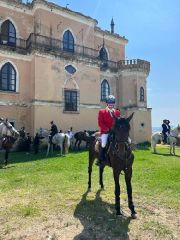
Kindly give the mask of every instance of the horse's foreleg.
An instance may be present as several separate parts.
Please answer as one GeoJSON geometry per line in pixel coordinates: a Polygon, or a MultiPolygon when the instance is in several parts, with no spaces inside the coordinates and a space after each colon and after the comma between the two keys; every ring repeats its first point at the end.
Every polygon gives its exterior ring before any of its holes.
{"type": "Polygon", "coordinates": [[[99,183],[101,187],[101,189],[104,189],[103,178],[103,176],[104,166],[101,167],[100,165],[99,170],[99,183]]]}
{"type": "Polygon", "coordinates": [[[76,150],[76,146],[78,141],[77,138],[74,145],[74,150],[76,150]]]}
{"type": "Polygon", "coordinates": [[[128,199],[128,206],[131,211],[131,216],[134,218],[136,218],[136,213],[135,208],[133,203],[132,194],[132,187],[131,183],[132,173],[132,168],[128,168],[125,172],[125,179],[127,191],[128,199]]]}
{"type": "Polygon", "coordinates": [[[46,156],[50,155],[49,154],[49,152],[51,144],[49,142],[48,144],[48,148],[47,149],[46,156]]]}
{"type": "Polygon", "coordinates": [[[79,140],[78,146],[78,150],[80,150],[80,148],[81,140],[79,140]]]}
{"type": "Polygon", "coordinates": [[[156,143],[152,141],[151,146],[153,153],[157,153],[156,148],[156,143]]]}
{"type": "Polygon", "coordinates": [[[87,149],[89,144],[87,140],[86,143],[86,149],[87,149]]]}
{"type": "Polygon", "coordinates": [[[115,185],[115,203],[116,215],[122,215],[120,207],[120,189],[119,178],[119,174],[121,173],[116,173],[114,169],[113,173],[115,185]]]}
{"type": "Polygon", "coordinates": [[[9,151],[7,148],[5,151],[5,162],[4,160],[5,167],[7,164],[8,159],[9,151]]]}
{"type": "Polygon", "coordinates": [[[70,149],[73,150],[73,146],[74,142],[72,138],[70,141],[70,149]]]}
{"type": "Polygon", "coordinates": [[[172,155],[172,150],[173,146],[170,142],[170,155],[172,155]]]}
{"type": "Polygon", "coordinates": [[[176,155],[175,150],[175,148],[176,144],[173,144],[173,154],[176,155]]]}
{"type": "Polygon", "coordinates": [[[64,146],[64,155],[68,154],[69,152],[70,145],[70,141],[68,140],[69,141],[65,141],[64,146]]]}
{"type": "Polygon", "coordinates": [[[64,155],[63,154],[63,144],[61,144],[60,146],[59,144],[60,150],[60,156],[64,155]]]}
{"type": "Polygon", "coordinates": [[[88,173],[88,190],[91,191],[91,181],[92,167],[94,160],[90,153],[89,154],[89,158],[88,173]]]}

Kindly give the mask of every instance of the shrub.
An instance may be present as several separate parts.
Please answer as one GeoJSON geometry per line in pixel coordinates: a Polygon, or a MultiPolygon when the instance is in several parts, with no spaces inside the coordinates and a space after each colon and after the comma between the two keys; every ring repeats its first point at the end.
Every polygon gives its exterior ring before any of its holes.
{"type": "Polygon", "coordinates": [[[139,143],[135,146],[139,149],[149,149],[151,145],[151,143],[147,141],[144,142],[140,143],[139,143]]]}

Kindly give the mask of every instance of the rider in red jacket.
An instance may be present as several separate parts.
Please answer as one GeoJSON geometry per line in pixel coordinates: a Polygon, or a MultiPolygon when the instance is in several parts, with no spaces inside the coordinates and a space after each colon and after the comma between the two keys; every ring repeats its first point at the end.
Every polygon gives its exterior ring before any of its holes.
{"type": "Polygon", "coordinates": [[[104,109],[102,109],[99,111],[98,118],[98,124],[100,129],[101,135],[101,147],[100,152],[99,163],[101,164],[102,161],[105,160],[105,148],[106,146],[109,133],[109,131],[112,127],[114,122],[114,120],[113,116],[118,117],[120,116],[120,110],[118,109],[114,109],[115,102],[115,98],[113,95],[109,95],[106,101],[107,105],[108,106],[104,109]]]}

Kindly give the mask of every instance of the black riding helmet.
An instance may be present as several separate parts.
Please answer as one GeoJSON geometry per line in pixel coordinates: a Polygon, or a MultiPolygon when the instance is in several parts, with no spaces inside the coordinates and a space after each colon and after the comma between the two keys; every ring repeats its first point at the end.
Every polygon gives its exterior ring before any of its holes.
{"type": "Polygon", "coordinates": [[[106,100],[106,103],[109,104],[115,104],[115,97],[113,95],[109,95],[106,100]]]}

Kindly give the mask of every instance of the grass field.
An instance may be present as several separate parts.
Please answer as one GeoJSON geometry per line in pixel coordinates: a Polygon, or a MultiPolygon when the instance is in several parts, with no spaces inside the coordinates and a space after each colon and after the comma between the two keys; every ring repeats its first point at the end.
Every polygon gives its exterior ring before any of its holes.
{"type": "MultiPolygon", "coordinates": [[[[132,178],[134,202],[138,215],[138,219],[134,220],[130,219],[130,212],[127,206],[127,198],[123,175],[121,175],[121,205],[125,214],[124,218],[116,217],[114,209],[114,185],[111,168],[106,167],[104,174],[105,191],[100,191],[98,181],[98,170],[97,166],[93,166],[92,183],[92,191],[88,193],[87,188],[88,175],[87,173],[88,153],[84,151],[77,153],[71,153],[64,157],[53,156],[48,158],[45,157],[45,153],[41,153],[36,156],[32,154],[28,155],[24,153],[11,153],[9,166],[0,168],[0,239],[33,239],[37,240],[42,239],[59,239],[63,240],[78,239],[84,240],[129,239],[180,239],[178,228],[180,224],[180,220],[179,216],[180,210],[180,148],[176,148],[177,156],[170,156],[168,146],[158,146],[159,154],[152,154],[149,149],[135,150],[135,161],[133,167],[133,180],[132,178]]],[[[0,157],[2,163],[3,156],[1,152],[0,157]]]]}

